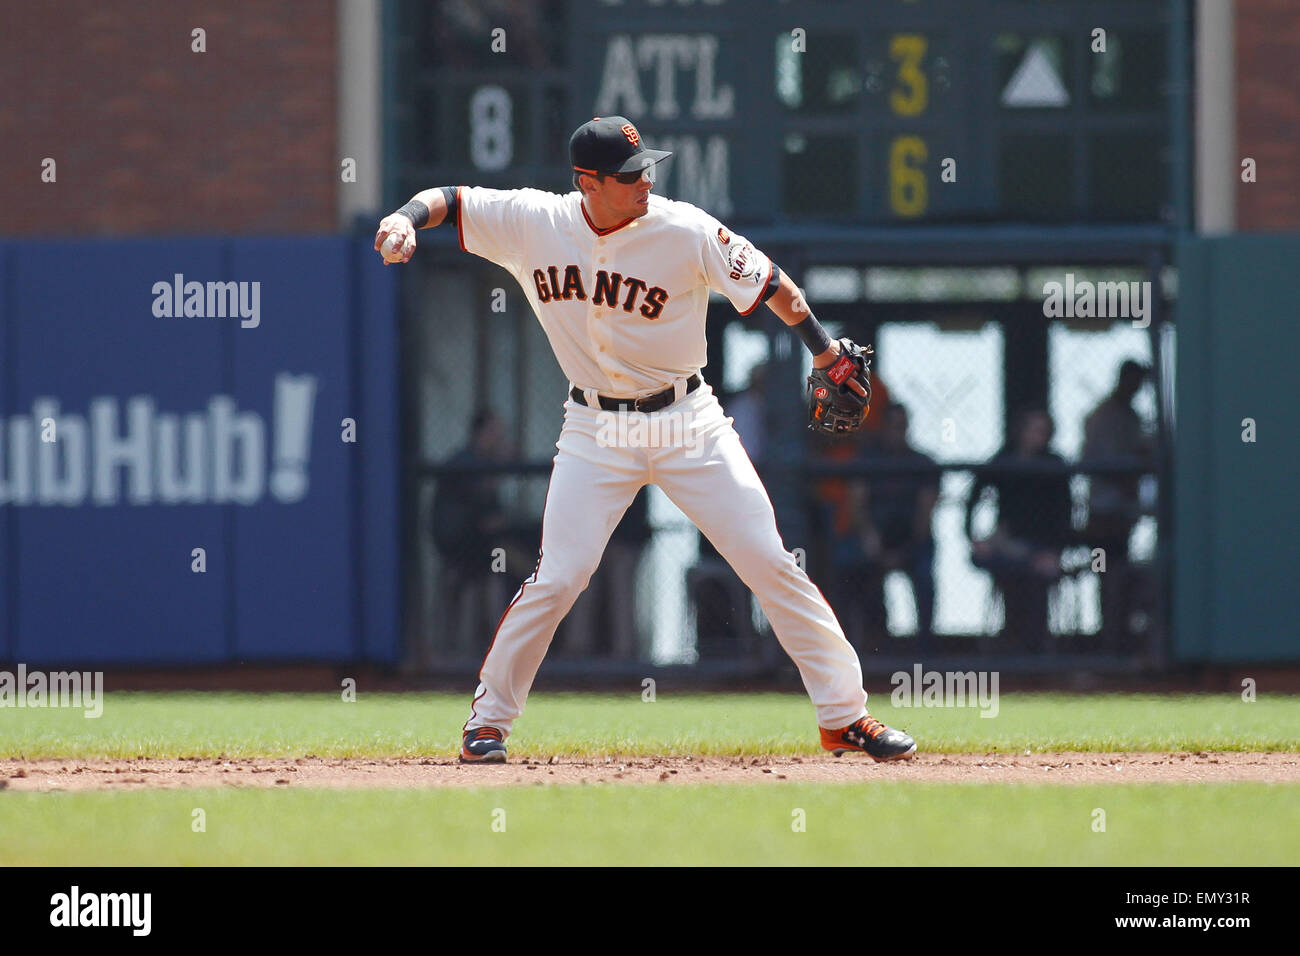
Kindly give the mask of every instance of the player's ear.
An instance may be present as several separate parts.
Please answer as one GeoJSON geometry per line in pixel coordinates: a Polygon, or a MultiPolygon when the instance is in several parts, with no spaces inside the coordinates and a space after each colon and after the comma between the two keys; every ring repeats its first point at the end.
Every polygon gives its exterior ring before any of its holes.
{"type": "Polygon", "coordinates": [[[575,181],[577,181],[579,191],[586,195],[591,195],[596,192],[598,183],[603,183],[606,177],[602,172],[595,175],[588,173],[575,173],[575,181]]]}

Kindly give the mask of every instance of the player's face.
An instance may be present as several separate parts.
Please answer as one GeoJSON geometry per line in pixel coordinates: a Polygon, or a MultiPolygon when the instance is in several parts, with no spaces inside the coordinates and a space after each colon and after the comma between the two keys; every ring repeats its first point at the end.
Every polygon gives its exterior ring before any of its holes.
{"type": "Polygon", "coordinates": [[[603,181],[596,181],[597,193],[596,200],[604,206],[611,217],[619,219],[636,218],[643,216],[648,212],[648,199],[654,185],[644,175],[631,184],[620,183],[612,176],[605,176],[603,181]]]}

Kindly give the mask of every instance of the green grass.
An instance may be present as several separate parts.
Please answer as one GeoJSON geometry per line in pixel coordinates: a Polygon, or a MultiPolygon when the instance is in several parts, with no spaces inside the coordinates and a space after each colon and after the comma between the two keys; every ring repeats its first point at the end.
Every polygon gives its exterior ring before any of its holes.
{"type": "Polygon", "coordinates": [[[0,865],[372,865],[633,865],[758,864],[887,866],[946,865],[1290,865],[1300,856],[1300,787],[1256,784],[1041,787],[991,784],[942,785],[881,782],[860,785],[678,786],[572,786],[483,789],[338,791],[212,790],[40,794],[0,793],[0,865]],[[193,809],[206,814],[206,832],[192,832],[193,809]],[[1105,811],[1106,832],[1092,830],[1097,808],[1105,811]],[[796,810],[804,810],[806,832],[792,831],[796,810]],[[504,810],[505,833],[491,830],[498,809],[504,810]]]}
{"type": "MultiPolygon", "coordinates": [[[[0,792],[0,865],[193,864],[795,864],[876,866],[918,864],[1248,865],[1289,864],[1300,857],[1300,786],[1263,784],[1054,786],[877,782],[854,784],[770,784],[759,786],[610,785],[408,790],[240,789],[59,793],[0,792]],[[206,833],[190,829],[195,807],[206,813],[206,833]],[[806,833],[791,832],[795,808],[806,813],[806,833]],[[495,809],[505,810],[506,833],[492,832],[495,809]],[[1106,811],[1106,833],[1092,831],[1096,808],[1106,811]]],[[[469,701],[464,694],[366,694],[352,704],[335,695],[111,693],[98,720],[62,709],[0,709],[0,757],[401,756],[454,753],[469,701]]],[[[873,698],[872,713],[915,734],[925,752],[1092,750],[1300,750],[1300,697],[1270,697],[1246,704],[1234,695],[1132,695],[1004,694],[994,719],[969,708],[894,708],[884,693],[873,698]]],[[[624,695],[535,694],[511,741],[513,756],[636,754],[796,754],[817,752],[814,712],[802,694],[659,694],[656,702],[643,703],[637,686],[624,695]]]]}
{"type": "MultiPolygon", "coordinates": [[[[337,694],[110,693],[101,718],[89,720],[73,709],[0,709],[0,757],[60,758],[218,756],[403,756],[454,753],[469,706],[469,694],[368,694],[362,689],[356,703],[343,703],[337,694]]],[[[912,732],[924,752],[956,752],[1084,750],[1093,751],[1300,750],[1300,696],[1267,696],[1248,704],[1235,695],[1002,694],[996,718],[983,718],[975,708],[894,708],[884,693],[872,696],[871,710],[878,718],[912,732]]],[[[804,754],[817,752],[815,712],[803,694],[674,694],[661,690],[655,703],[642,702],[639,685],[623,695],[535,694],[511,741],[511,755],[804,754]]]]}

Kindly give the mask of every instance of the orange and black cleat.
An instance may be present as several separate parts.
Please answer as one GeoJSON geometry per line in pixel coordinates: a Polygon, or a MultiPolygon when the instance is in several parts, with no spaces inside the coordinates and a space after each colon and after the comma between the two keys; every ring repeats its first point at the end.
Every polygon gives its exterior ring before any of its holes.
{"type": "Polygon", "coordinates": [[[461,762],[505,762],[507,753],[503,732],[495,727],[485,726],[464,731],[460,756],[461,762]]]}
{"type": "Polygon", "coordinates": [[[849,726],[838,730],[820,728],[821,744],[823,748],[832,752],[838,757],[846,752],[864,752],[878,762],[910,758],[916,751],[916,742],[906,733],[890,728],[869,715],[865,715],[849,726]]]}

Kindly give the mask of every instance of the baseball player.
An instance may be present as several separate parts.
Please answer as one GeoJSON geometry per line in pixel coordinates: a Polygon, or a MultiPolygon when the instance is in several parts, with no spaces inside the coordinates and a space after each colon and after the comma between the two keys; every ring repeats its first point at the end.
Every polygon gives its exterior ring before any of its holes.
{"type": "Polygon", "coordinates": [[[692,204],[653,195],[657,164],[672,154],[644,146],[634,125],[621,115],[584,122],[569,140],[575,191],[562,195],[530,188],[506,190],[462,186],[427,189],[380,222],[374,245],[387,262],[408,262],[416,247],[416,230],[453,222],[462,249],[502,266],[518,280],[571,384],[545,504],[538,563],[503,613],[481,668],[459,755],[466,762],[505,761],[507,739],[559,623],[588,584],[614,528],[641,486],[655,483],[704,533],[757,597],[781,645],[794,661],[816,709],[823,747],[837,754],[860,750],[878,761],[910,757],[917,747],[911,737],[868,716],[859,661],[823,595],[782,544],[768,495],[717,398],[699,373],[706,360],[705,320],[710,288],[726,296],[743,315],[765,303],[802,339],[813,354],[809,412],[812,429],[839,434],[861,426],[869,406],[868,353],[847,339],[831,341],[788,276],[744,238],[692,204]]]}

